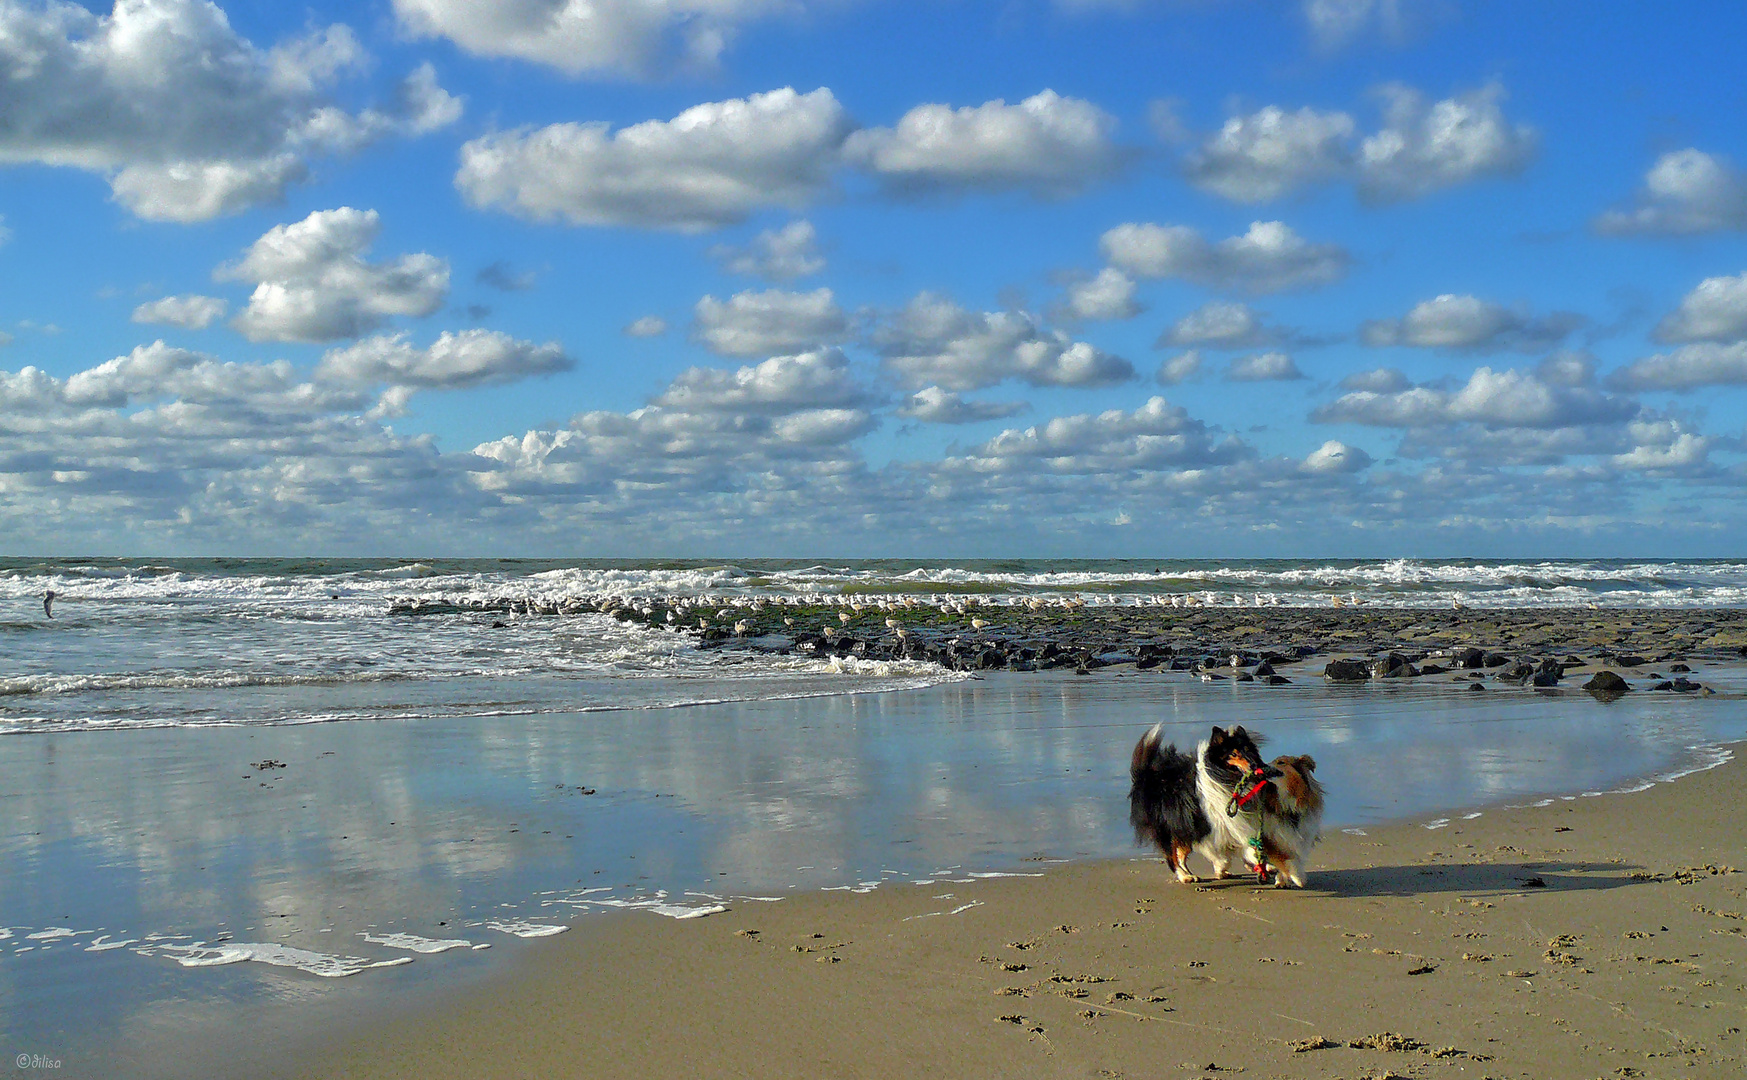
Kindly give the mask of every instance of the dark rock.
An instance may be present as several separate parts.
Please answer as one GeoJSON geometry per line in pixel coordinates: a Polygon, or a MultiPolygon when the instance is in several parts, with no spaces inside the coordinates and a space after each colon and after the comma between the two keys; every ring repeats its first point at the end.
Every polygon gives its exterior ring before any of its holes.
{"type": "Polygon", "coordinates": [[[1367,681],[1370,677],[1370,667],[1363,661],[1352,659],[1338,659],[1327,664],[1323,673],[1325,678],[1331,681],[1344,682],[1367,681]]]}
{"type": "Polygon", "coordinates": [[[1519,663],[1509,668],[1496,674],[1496,679],[1515,682],[1520,684],[1526,682],[1536,674],[1535,667],[1526,663],[1519,663]]]}
{"type": "Polygon", "coordinates": [[[1172,660],[1169,665],[1170,669],[1175,671],[1192,670],[1195,665],[1190,661],[1179,657],[1172,660]]]}
{"type": "Polygon", "coordinates": [[[1402,663],[1392,668],[1383,674],[1382,678],[1411,678],[1419,675],[1420,671],[1412,665],[1407,663],[1402,663]]]}
{"type": "Polygon", "coordinates": [[[1420,669],[1420,675],[1432,675],[1445,673],[1448,669],[1442,666],[1434,664],[1425,664],[1420,669]]]}
{"type": "Polygon", "coordinates": [[[981,651],[977,659],[977,669],[982,670],[989,670],[1007,666],[1008,660],[1007,655],[997,648],[988,648],[981,651]]]}
{"type": "Polygon", "coordinates": [[[1629,668],[1641,666],[1648,662],[1643,656],[1627,655],[1625,656],[1616,656],[1613,662],[1620,666],[1629,668]]]}
{"type": "Polygon", "coordinates": [[[1256,681],[1254,676],[1246,672],[1240,671],[1232,676],[1234,681],[1245,682],[1251,682],[1256,681]]]}
{"type": "Polygon", "coordinates": [[[1669,681],[1664,681],[1655,684],[1650,689],[1653,691],[1670,691],[1674,689],[1673,683],[1669,681]]]}
{"type": "Polygon", "coordinates": [[[1509,658],[1502,654],[1495,652],[1491,652],[1484,655],[1483,667],[1490,668],[1503,666],[1509,662],[1509,658]]]}
{"type": "Polygon", "coordinates": [[[1688,693],[1697,691],[1702,689],[1702,685],[1682,677],[1678,677],[1671,682],[1671,689],[1676,692],[1683,693],[1688,693]]]}
{"type": "Polygon", "coordinates": [[[1604,670],[1595,674],[1582,688],[1602,700],[1615,700],[1630,691],[1630,686],[1622,677],[1612,671],[1604,670]]]}
{"type": "Polygon", "coordinates": [[[1560,665],[1558,661],[1551,658],[1547,658],[1541,662],[1537,669],[1537,673],[1558,675],[1560,671],[1560,665]]]}
{"type": "Polygon", "coordinates": [[[1269,663],[1265,661],[1256,666],[1253,673],[1256,677],[1264,677],[1275,674],[1275,668],[1269,663]]]}
{"type": "Polygon", "coordinates": [[[1136,670],[1149,670],[1160,666],[1162,661],[1160,657],[1154,656],[1147,656],[1136,660],[1135,664],[1136,670]]]}
{"type": "Polygon", "coordinates": [[[1684,663],[1676,663],[1671,666],[1669,671],[1679,674],[1690,673],[1692,669],[1684,663]]]}
{"type": "Polygon", "coordinates": [[[1289,678],[1275,674],[1272,674],[1265,677],[1266,684],[1274,686],[1281,685],[1286,685],[1292,682],[1289,678]]]}
{"type": "MultiPolygon", "coordinates": [[[[1316,654],[1321,651],[1319,647],[1308,645],[1303,645],[1295,648],[1294,651],[1300,660],[1316,654]]],[[[1747,648],[1742,648],[1743,655],[1747,657],[1747,648]]]]}
{"type": "Polygon", "coordinates": [[[1486,655],[1484,651],[1475,647],[1469,647],[1462,650],[1455,655],[1454,660],[1460,666],[1467,669],[1476,669],[1484,667],[1486,655]]]}
{"type": "Polygon", "coordinates": [[[1558,671],[1538,671],[1532,677],[1532,686],[1544,688],[1557,686],[1559,679],[1558,671]]]}
{"type": "Polygon", "coordinates": [[[1468,691],[1482,691],[1487,688],[1480,682],[1472,682],[1468,684],[1468,691]]]}

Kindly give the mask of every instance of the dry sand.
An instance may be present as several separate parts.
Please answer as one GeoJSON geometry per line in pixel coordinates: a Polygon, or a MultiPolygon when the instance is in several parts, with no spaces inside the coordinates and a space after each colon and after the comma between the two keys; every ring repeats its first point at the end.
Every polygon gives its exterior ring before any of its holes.
{"type": "Polygon", "coordinates": [[[1729,865],[1747,863],[1746,765],[1739,761],[1646,791],[1488,812],[1433,831],[1413,822],[1325,838],[1307,891],[1276,891],[1243,879],[1184,887],[1152,859],[1038,867],[1041,876],[803,896],[681,923],[642,915],[594,916],[491,986],[301,1054],[309,1074],[369,1077],[1070,1077],[1741,1077],[1747,1074],[1747,876],[1729,865]]]}

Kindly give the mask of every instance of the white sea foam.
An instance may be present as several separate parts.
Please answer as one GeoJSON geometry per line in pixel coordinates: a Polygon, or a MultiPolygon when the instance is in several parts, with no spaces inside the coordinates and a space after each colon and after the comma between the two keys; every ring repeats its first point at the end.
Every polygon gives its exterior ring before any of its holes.
{"type": "Polygon", "coordinates": [[[85,946],[84,952],[103,952],[121,948],[137,943],[140,939],[130,938],[125,938],[111,940],[106,933],[95,938],[85,946]]]}
{"type": "Polygon", "coordinates": [[[551,936],[566,932],[570,927],[560,924],[545,924],[518,920],[486,921],[485,926],[489,929],[523,938],[534,938],[551,936]]]}
{"type": "Polygon", "coordinates": [[[210,945],[200,942],[187,945],[147,945],[132,950],[143,956],[168,956],[184,967],[199,968],[250,962],[295,969],[324,978],[343,978],[371,969],[399,966],[412,962],[413,957],[402,957],[381,961],[315,952],[274,943],[242,942],[231,941],[210,945]]]}
{"type": "Polygon", "coordinates": [[[377,935],[366,932],[360,932],[359,936],[369,943],[425,954],[437,954],[451,949],[472,948],[473,942],[463,939],[433,939],[402,932],[394,932],[377,935]]]}

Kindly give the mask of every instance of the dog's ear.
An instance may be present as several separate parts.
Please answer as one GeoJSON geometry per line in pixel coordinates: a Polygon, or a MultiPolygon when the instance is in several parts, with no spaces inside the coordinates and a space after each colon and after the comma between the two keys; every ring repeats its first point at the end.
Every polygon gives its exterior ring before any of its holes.
{"type": "Polygon", "coordinates": [[[1220,726],[1213,726],[1211,730],[1210,741],[1216,743],[1221,741],[1226,738],[1227,733],[1220,726]]]}
{"type": "Polygon", "coordinates": [[[1308,755],[1302,755],[1297,760],[1300,768],[1307,772],[1315,771],[1316,765],[1314,758],[1308,755]]]}
{"type": "Polygon", "coordinates": [[[1247,733],[1241,725],[1233,727],[1228,733],[1229,737],[1236,739],[1245,737],[1247,733]]]}

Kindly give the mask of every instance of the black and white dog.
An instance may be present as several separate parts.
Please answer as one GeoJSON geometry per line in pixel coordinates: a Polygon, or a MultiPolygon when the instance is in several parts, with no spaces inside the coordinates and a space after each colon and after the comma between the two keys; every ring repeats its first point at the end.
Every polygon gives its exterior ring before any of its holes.
{"type": "Polygon", "coordinates": [[[1319,837],[1323,790],[1311,775],[1315,762],[1307,757],[1281,758],[1269,765],[1262,760],[1257,739],[1239,725],[1228,730],[1215,726],[1192,757],[1165,743],[1157,725],[1137,742],[1131,762],[1130,820],[1139,842],[1156,845],[1181,882],[1192,883],[1198,880],[1186,864],[1189,853],[1198,851],[1211,862],[1215,878],[1227,877],[1233,858],[1275,868],[1277,886],[1303,886],[1309,851],[1319,837]]]}

